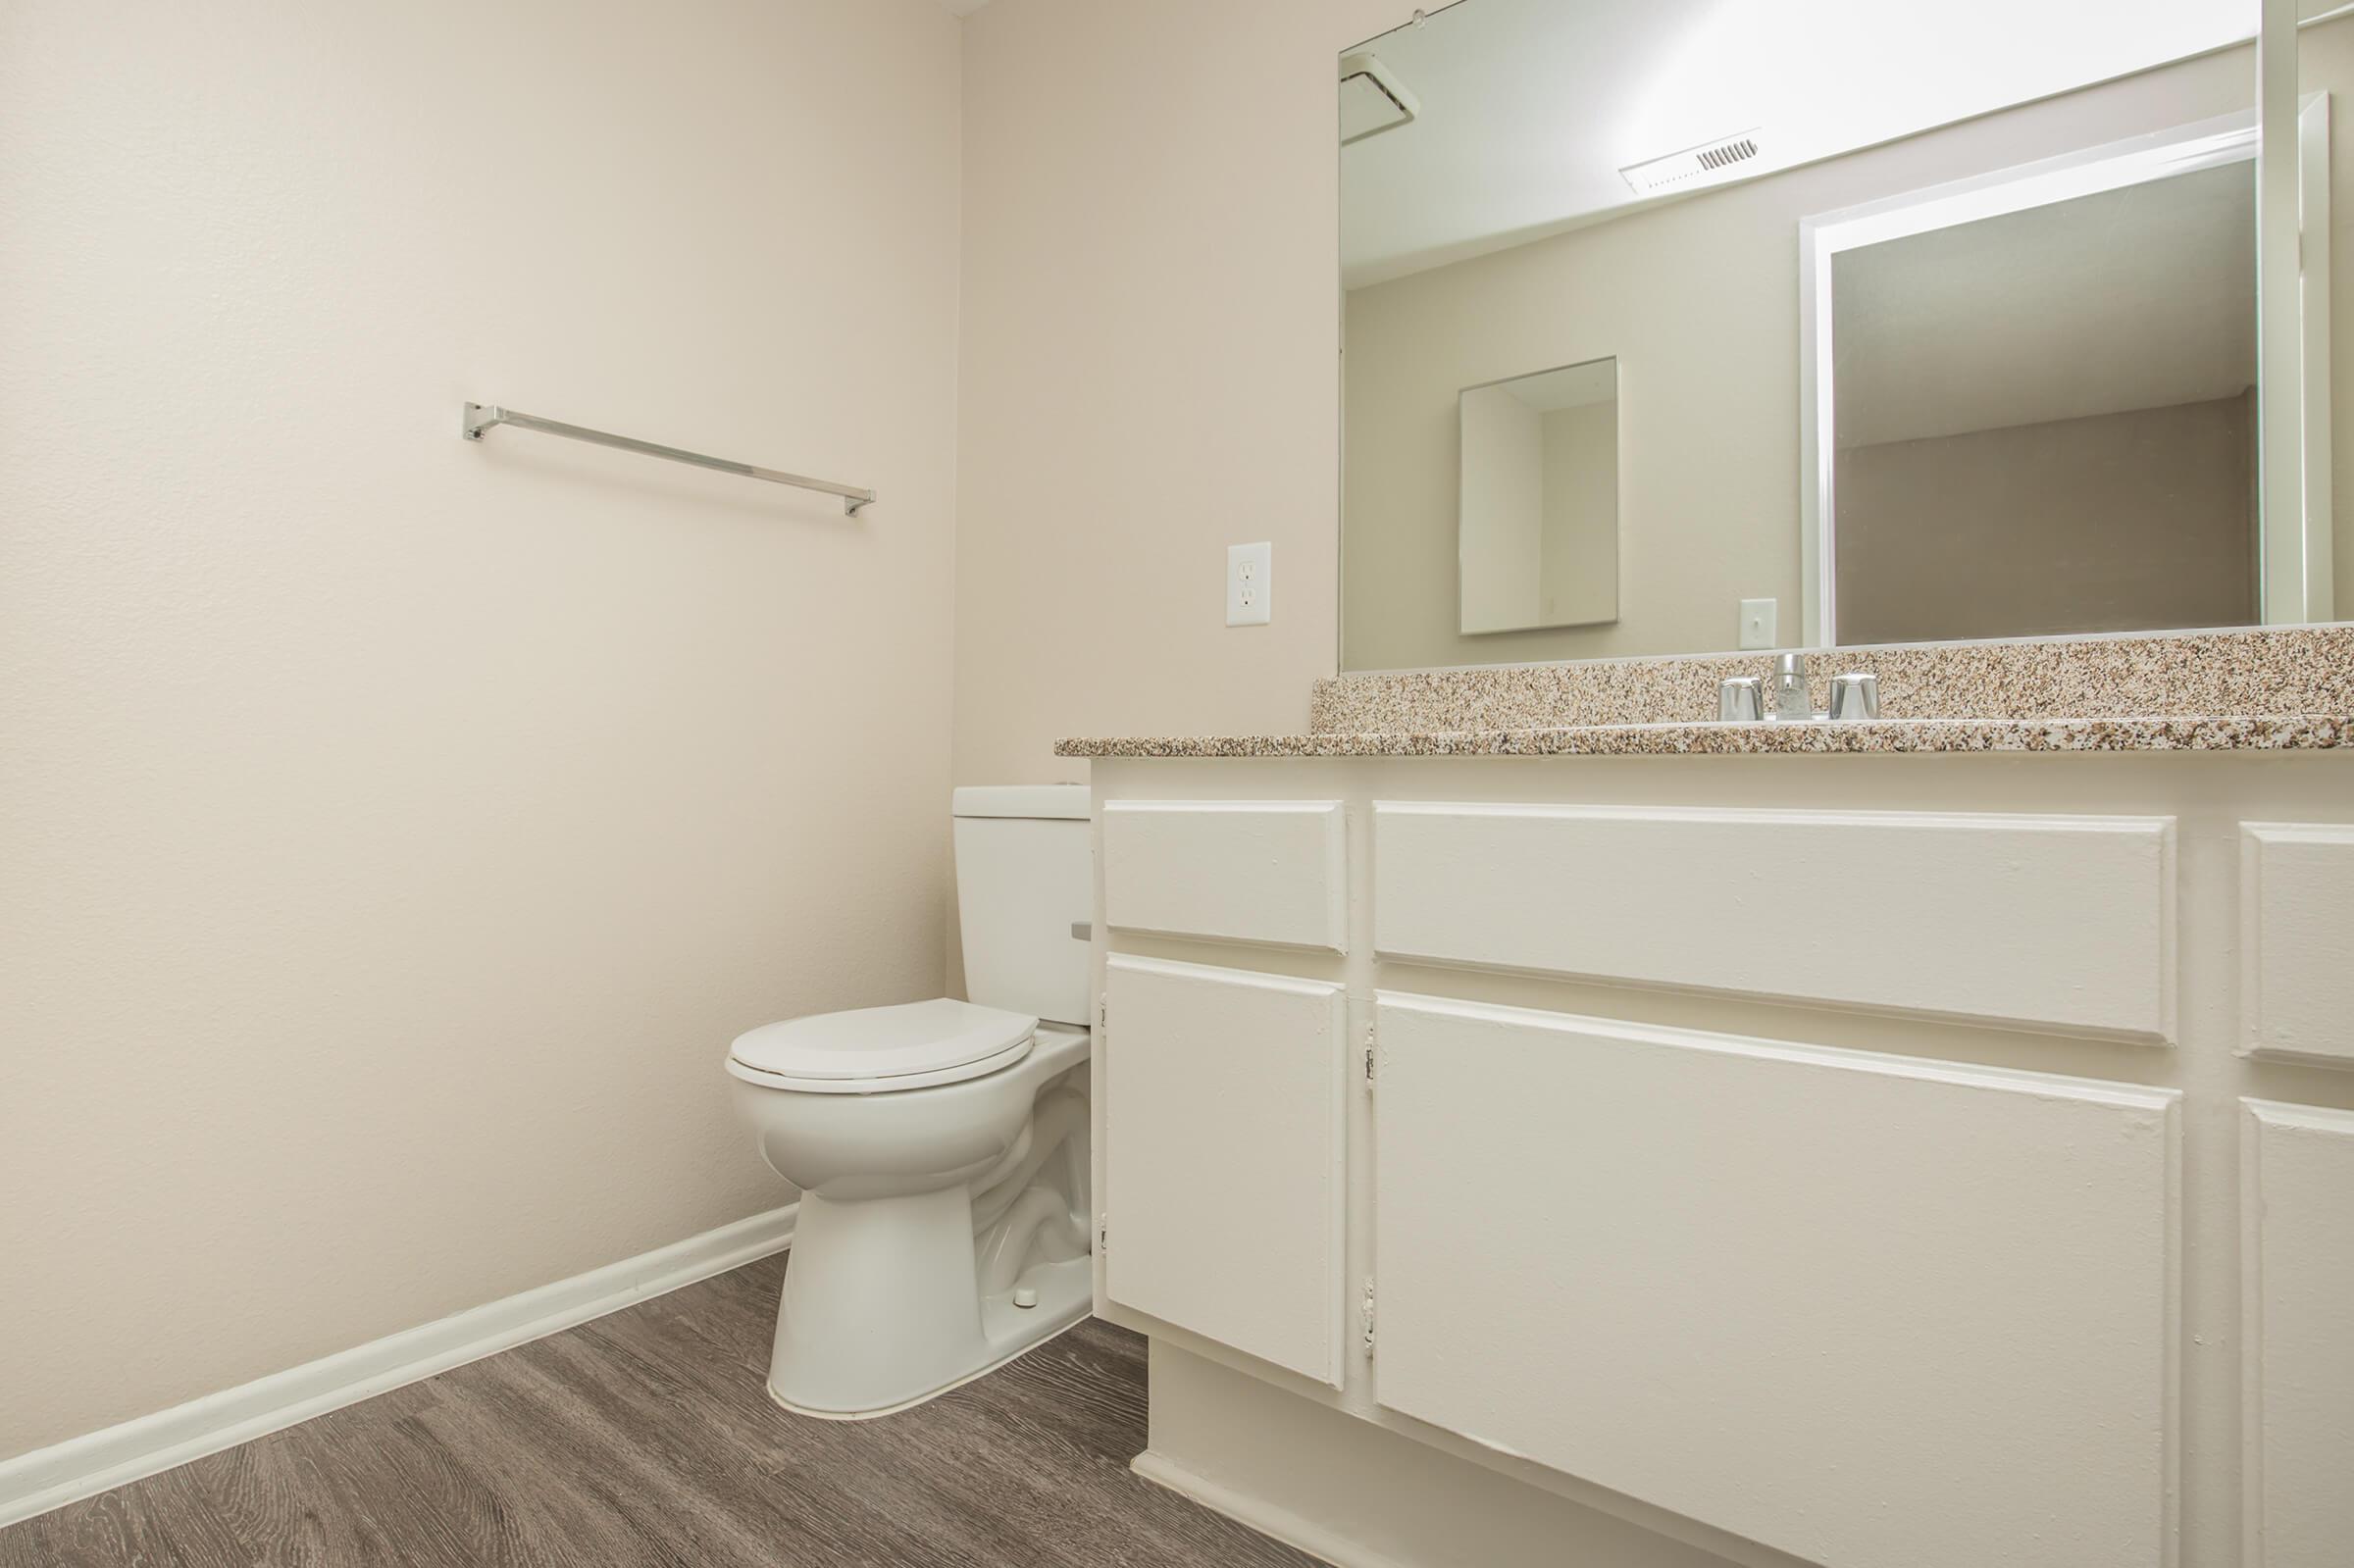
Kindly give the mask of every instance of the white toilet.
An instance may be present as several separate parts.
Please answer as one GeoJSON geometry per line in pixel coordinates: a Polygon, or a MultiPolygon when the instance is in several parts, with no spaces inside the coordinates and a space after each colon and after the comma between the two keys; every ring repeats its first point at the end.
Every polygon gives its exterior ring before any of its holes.
{"type": "Polygon", "coordinates": [[[727,1063],[735,1094],[771,1168],[803,1190],[774,1342],[769,1391],[788,1409],[834,1418],[871,1417],[909,1406],[989,1370],[1086,1316],[1092,1303],[1087,1078],[1090,871],[1086,785],[956,789],[954,848],[969,1003],[947,998],[793,1019],[757,1028],[734,1040],[727,1063]]]}

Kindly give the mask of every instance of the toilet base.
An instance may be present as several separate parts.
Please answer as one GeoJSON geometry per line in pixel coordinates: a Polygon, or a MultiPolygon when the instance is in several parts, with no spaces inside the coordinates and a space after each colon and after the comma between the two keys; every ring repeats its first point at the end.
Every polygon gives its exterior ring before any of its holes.
{"type": "Polygon", "coordinates": [[[768,1389],[775,1402],[798,1413],[836,1419],[869,1418],[901,1410],[992,1370],[1087,1315],[1092,1306],[1092,1258],[1033,1262],[1004,1291],[980,1295],[970,1192],[960,1185],[941,1191],[847,1202],[804,1193],[781,1299],[768,1389]],[[1037,1290],[1037,1305],[1016,1308],[1011,1297],[1019,1290],[1037,1290]]]}
{"type": "Polygon", "coordinates": [[[996,1358],[931,1390],[883,1408],[852,1410],[820,1408],[795,1402],[780,1391],[772,1380],[766,1389],[773,1403],[797,1415],[831,1421],[864,1421],[901,1413],[990,1374],[1090,1318],[1093,1300],[1092,1258],[1085,1257],[1036,1266],[1022,1277],[1016,1287],[1037,1289],[1039,1300],[1033,1308],[1014,1307],[1010,1290],[983,1300],[984,1334],[996,1358]]]}

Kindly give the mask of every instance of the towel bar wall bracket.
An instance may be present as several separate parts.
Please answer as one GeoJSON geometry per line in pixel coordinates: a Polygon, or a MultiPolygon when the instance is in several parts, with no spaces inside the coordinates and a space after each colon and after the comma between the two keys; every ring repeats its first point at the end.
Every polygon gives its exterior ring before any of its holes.
{"type": "Polygon", "coordinates": [[[844,500],[845,516],[854,517],[877,498],[874,491],[726,459],[718,458],[560,422],[497,406],[467,402],[462,405],[462,434],[467,440],[481,441],[484,431],[500,425],[509,425],[662,459],[838,496],[844,500]]]}

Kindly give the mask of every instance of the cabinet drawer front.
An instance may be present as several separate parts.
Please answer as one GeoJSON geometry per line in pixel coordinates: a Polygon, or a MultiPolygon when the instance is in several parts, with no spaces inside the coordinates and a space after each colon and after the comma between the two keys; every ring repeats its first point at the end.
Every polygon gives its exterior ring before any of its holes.
{"type": "Polygon", "coordinates": [[[1375,1395],[1384,1406],[1832,1568],[2061,1568],[2172,1561],[2176,1126],[2174,1091],[1636,1026],[1384,991],[1377,1004],[1375,1395]]]}
{"type": "Polygon", "coordinates": [[[1110,1299],[1338,1389],[1342,1382],[1345,1000],[1338,986],[1216,968],[1113,955],[1107,962],[1104,1035],[1105,1290],[1110,1299]]]}
{"type": "Polygon", "coordinates": [[[1345,811],[1339,802],[1172,802],[1111,801],[1102,811],[1106,922],[1115,929],[1344,952],[1346,948],[1345,811]]]}
{"type": "Polygon", "coordinates": [[[2243,1518],[2246,1568],[2333,1568],[2344,1563],[2354,1535],[2354,1112],[2246,1100],[2242,1101],[2243,1331],[2247,1400],[2243,1518]]]}
{"type": "Polygon", "coordinates": [[[1556,973],[1612,983],[1704,988],[2054,1031],[2171,1042],[2175,1035],[2173,819],[2059,817],[1378,802],[1374,812],[1375,947],[1386,958],[1556,973]]]}
{"type": "Polygon", "coordinates": [[[2354,932],[2354,826],[2249,823],[2241,827],[2242,1004],[2244,1047],[2259,1056],[2354,1068],[2354,964],[2349,964],[2348,934],[2354,932]]]}

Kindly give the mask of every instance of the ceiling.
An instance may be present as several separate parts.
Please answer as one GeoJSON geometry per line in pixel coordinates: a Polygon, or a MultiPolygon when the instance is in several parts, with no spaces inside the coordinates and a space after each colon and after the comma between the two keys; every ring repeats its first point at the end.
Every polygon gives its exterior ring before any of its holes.
{"type": "Polygon", "coordinates": [[[2242,161],[1844,251],[1834,260],[1835,428],[1839,447],[1936,436],[2238,396],[2257,379],[2254,165],[2242,161]]]}
{"type": "Polygon", "coordinates": [[[1466,0],[1365,44],[1420,101],[1419,119],[1342,149],[1342,262],[1352,288],[1572,228],[1634,202],[1619,169],[1754,127],[1763,131],[1763,156],[1742,168],[1756,175],[1835,155],[2245,40],[2255,32],[2256,0],[1974,0],[1967,6],[1904,0],[1466,0]]]}

